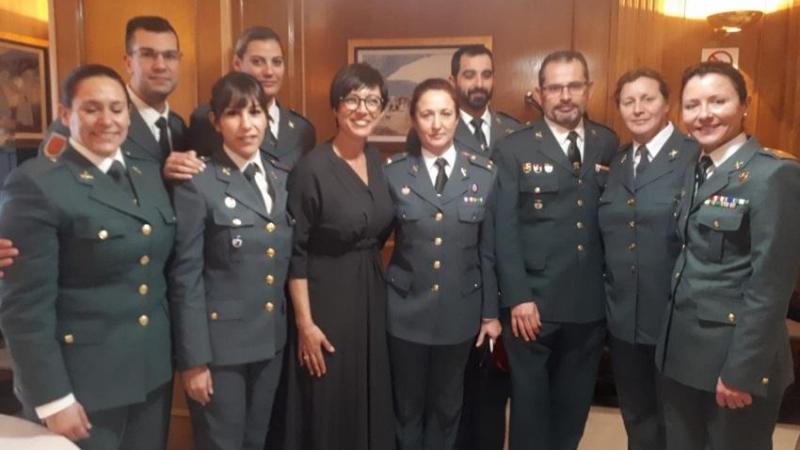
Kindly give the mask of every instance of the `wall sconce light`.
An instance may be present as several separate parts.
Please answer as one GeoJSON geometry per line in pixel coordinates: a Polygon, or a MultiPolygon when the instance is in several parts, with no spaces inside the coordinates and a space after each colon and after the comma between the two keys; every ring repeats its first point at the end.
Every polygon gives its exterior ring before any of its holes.
{"type": "Polygon", "coordinates": [[[717,13],[708,16],[707,19],[715,32],[724,35],[739,32],[743,29],[757,22],[763,16],[763,12],[755,10],[747,10],[745,11],[730,11],[717,13]]]}

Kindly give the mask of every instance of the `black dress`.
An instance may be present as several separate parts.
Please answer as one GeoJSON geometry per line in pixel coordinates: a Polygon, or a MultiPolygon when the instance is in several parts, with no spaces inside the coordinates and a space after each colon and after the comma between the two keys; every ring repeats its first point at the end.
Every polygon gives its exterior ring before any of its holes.
{"type": "Polygon", "coordinates": [[[318,146],[299,162],[290,178],[289,209],[296,221],[290,278],[308,279],[309,299],[312,318],[335,348],[335,354],[324,353],[328,373],[320,379],[311,377],[306,369],[298,366],[296,339],[290,349],[289,384],[287,411],[286,450],[390,450],[395,448],[393,408],[386,338],[386,295],[380,250],[392,227],[393,207],[378,151],[368,147],[365,151],[369,181],[367,186],[349,166],[334,153],[330,141],[318,146]]]}

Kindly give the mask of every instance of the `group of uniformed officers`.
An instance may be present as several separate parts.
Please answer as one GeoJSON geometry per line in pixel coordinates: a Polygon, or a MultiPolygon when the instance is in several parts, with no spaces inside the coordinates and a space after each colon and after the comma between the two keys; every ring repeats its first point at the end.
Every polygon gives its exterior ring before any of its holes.
{"type": "Polygon", "coordinates": [[[264,26],[245,30],[234,48],[233,71],[214,84],[209,104],[195,110],[188,128],[166,101],[177,85],[181,54],[177,33],[165,18],[150,16],[130,19],[125,35],[126,82],[104,65],[75,68],[63,83],[59,116],[36,158],[17,169],[5,182],[0,220],[0,263],[6,272],[0,286],[0,326],[14,362],[15,388],[26,415],[87,449],[160,449],[166,446],[175,368],[188,398],[197,449],[284,448],[282,434],[320,433],[297,441],[302,449],[499,450],[504,445],[506,402],[510,396],[510,450],[576,450],[592,403],[598,365],[605,346],[609,349],[629,450],[769,450],[783,392],[794,379],[784,319],[800,262],[800,166],[792,154],[765,148],[743,130],[749,99],[743,75],[731,65],[706,61],[684,70],[679,93],[680,116],[688,136],[669,121],[670,89],[660,73],[644,68],[627,72],[618,81],[613,97],[633,142],[620,148],[615,132],[587,118],[592,81],[586,59],[579,51],[556,51],[543,59],[533,93],[543,117],[525,125],[490,107],[495,77],[492,52],[480,45],[463,47],[453,55],[450,79],[427,79],[413,91],[408,153],[392,155],[381,171],[372,167],[375,151],[365,144],[389,101],[382,76],[364,63],[343,67],[331,86],[331,103],[339,131],[334,139],[317,147],[313,125],[276,101],[286,69],[280,36],[264,26]],[[353,309],[364,308],[365,334],[340,342],[320,315],[339,294],[314,268],[343,271],[328,278],[366,280],[353,309]],[[335,266],[347,252],[363,252],[368,265],[393,229],[396,248],[377,295],[366,267],[335,266]],[[372,398],[386,382],[394,407],[388,430],[372,398]],[[337,213],[362,224],[356,230],[331,228],[337,213]],[[286,373],[298,374],[303,395],[293,397],[286,373]],[[358,385],[345,373],[327,374],[339,365],[357,368],[358,385]],[[297,415],[287,399],[314,407],[297,415]],[[391,383],[375,359],[389,361],[391,383]],[[325,388],[324,379],[334,376],[340,386],[325,388]]]}

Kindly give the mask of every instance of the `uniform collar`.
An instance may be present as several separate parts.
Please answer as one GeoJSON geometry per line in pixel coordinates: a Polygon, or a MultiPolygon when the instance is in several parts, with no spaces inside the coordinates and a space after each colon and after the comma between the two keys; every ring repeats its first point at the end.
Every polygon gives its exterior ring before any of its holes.
{"type": "Polygon", "coordinates": [[[106,174],[114,161],[120,161],[125,167],[125,162],[119,147],[112,156],[106,157],[98,155],[90,150],[70,136],[69,140],[69,144],[80,154],[88,160],[102,172],[106,174]]]}
{"type": "MultiPolygon", "coordinates": [[[[747,142],[747,135],[743,132],[711,152],[706,154],[711,158],[715,168],[720,166],[747,142]]],[[[700,156],[706,155],[705,153],[701,151],[700,156]]]]}
{"type": "Polygon", "coordinates": [[[280,122],[280,109],[278,105],[276,100],[273,98],[271,102],[268,106],[266,111],[269,117],[269,125],[270,129],[275,137],[278,138],[278,133],[280,122]]]}
{"type": "Polygon", "coordinates": [[[643,145],[646,145],[648,152],[650,156],[649,160],[654,160],[660,150],[671,136],[674,130],[674,126],[671,121],[648,142],[643,144],[633,140],[632,150],[635,154],[636,150],[643,145]]]}
{"type": "Polygon", "coordinates": [[[585,128],[583,119],[581,119],[577,126],[573,129],[568,129],[552,121],[545,117],[545,122],[550,129],[557,142],[565,149],[569,145],[568,136],[571,131],[575,131],[578,135],[578,142],[579,148],[585,139],[585,128]]]}
{"type": "Polygon", "coordinates": [[[427,169],[430,174],[434,174],[438,173],[438,169],[435,169],[435,162],[439,157],[443,158],[447,161],[446,172],[449,174],[452,170],[455,164],[456,154],[455,144],[452,144],[440,157],[434,154],[423,147],[421,150],[421,155],[427,169]]]}
{"type": "Polygon", "coordinates": [[[236,153],[223,144],[223,149],[225,153],[242,173],[245,169],[250,163],[255,163],[257,167],[261,170],[261,173],[266,173],[259,151],[255,152],[252,158],[246,159],[236,153]]]}
{"type": "Polygon", "coordinates": [[[159,112],[148,104],[137,95],[131,87],[128,85],[126,86],[132,102],[137,109],[143,119],[148,126],[149,127],[154,127],[157,120],[162,117],[168,120],[170,111],[169,103],[165,101],[165,108],[163,112],[159,112]]]}

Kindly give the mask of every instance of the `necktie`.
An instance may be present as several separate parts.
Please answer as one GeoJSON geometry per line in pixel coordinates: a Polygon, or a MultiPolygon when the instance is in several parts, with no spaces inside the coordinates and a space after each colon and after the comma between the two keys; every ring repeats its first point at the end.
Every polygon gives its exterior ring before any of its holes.
{"type": "MultiPolygon", "coordinates": [[[[260,201],[264,204],[269,213],[270,208],[268,208],[261,190],[256,180],[256,173],[261,171],[259,167],[254,163],[248,164],[243,173],[245,177],[251,185],[256,192],[260,201]]],[[[271,183],[267,183],[267,194],[270,199],[270,206],[274,201],[274,194],[271,183]]]]}
{"type": "Polygon", "coordinates": [[[268,120],[267,127],[267,131],[265,137],[268,144],[273,148],[277,147],[277,137],[273,134],[271,124],[274,120],[271,115],[267,115],[268,120]]]}
{"type": "Polygon", "coordinates": [[[136,198],[128,176],[128,172],[121,162],[115,159],[107,172],[107,173],[118,186],[135,202],[136,198]]]}
{"type": "Polygon", "coordinates": [[[444,187],[448,179],[445,169],[448,163],[444,158],[437,158],[435,164],[438,168],[438,172],[435,181],[434,186],[437,193],[441,195],[444,189],[444,187]]]}
{"type": "Polygon", "coordinates": [[[488,147],[486,138],[483,132],[482,128],[483,120],[479,118],[473,118],[470,123],[474,128],[474,135],[481,147],[481,150],[486,151],[488,147]]]}
{"type": "Polygon", "coordinates": [[[159,137],[158,141],[161,152],[164,157],[168,156],[171,151],[168,130],[167,121],[164,117],[160,117],[155,123],[159,131],[159,137]]]}
{"type": "Polygon", "coordinates": [[[645,145],[641,145],[636,151],[639,155],[639,161],[636,166],[635,173],[636,177],[638,177],[646,170],[650,163],[649,156],[649,152],[645,145]]]}
{"type": "Polygon", "coordinates": [[[581,167],[581,157],[579,149],[577,144],[578,134],[574,131],[570,131],[567,138],[570,142],[567,153],[568,158],[571,163],[574,170],[579,171],[581,167]]]}
{"type": "Polygon", "coordinates": [[[702,156],[695,169],[695,179],[698,187],[703,184],[706,180],[708,175],[708,170],[714,165],[710,157],[706,155],[702,156]]]}

